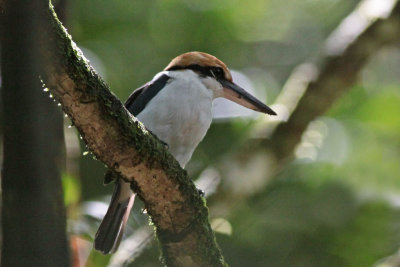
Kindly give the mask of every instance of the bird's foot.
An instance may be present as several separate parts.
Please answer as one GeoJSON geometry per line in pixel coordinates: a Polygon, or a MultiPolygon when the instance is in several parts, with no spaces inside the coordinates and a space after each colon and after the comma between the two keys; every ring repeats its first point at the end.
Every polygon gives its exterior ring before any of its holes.
{"type": "Polygon", "coordinates": [[[165,142],[161,140],[159,140],[164,146],[167,150],[169,149],[169,145],[165,142]]]}
{"type": "Polygon", "coordinates": [[[169,149],[169,145],[165,142],[158,138],[157,135],[156,135],[151,131],[147,129],[156,139],[162,143],[167,150],[169,149]]]}
{"type": "Polygon", "coordinates": [[[200,196],[203,197],[205,196],[205,192],[201,189],[197,189],[200,196]]]}

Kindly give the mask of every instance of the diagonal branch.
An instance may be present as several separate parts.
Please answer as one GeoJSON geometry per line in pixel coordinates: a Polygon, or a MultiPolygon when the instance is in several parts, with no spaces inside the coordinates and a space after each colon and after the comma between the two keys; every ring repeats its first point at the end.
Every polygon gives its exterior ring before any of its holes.
{"type": "Polygon", "coordinates": [[[41,25],[41,35],[37,37],[42,41],[41,57],[43,61],[42,79],[56,100],[60,102],[64,111],[71,119],[89,148],[96,157],[131,183],[133,189],[144,202],[147,210],[155,224],[165,263],[171,266],[224,266],[224,261],[216,242],[208,220],[208,211],[194,184],[175,159],[169,154],[161,143],[144,129],[143,125],[134,118],[130,116],[119,100],[110,92],[108,87],[91,67],[57,18],[53,10],[44,0],[40,2],[43,14],[47,19],[47,25],[41,25]]]}
{"type": "MultiPolygon", "coordinates": [[[[230,164],[234,160],[240,167],[241,172],[231,171],[231,167],[222,166],[224,174],[232,180],[242,181],[243,177],[256,168],[263,177],[257,180],[251,190],[245,191],[240,188],[239,195],[230,188],[226,191],[219,193],[219,205],[224,205],[227,213],[239,202],[265,187],[288,162],[292,157],[296,147],[310,122],[322,115],[344,94],[349,91],[357,81],[360,72],[370,58],[384,46],[398,44],[400,40],[400,0],[365,0],[360,2],[359,6],[347,17],[343,21],[327,40],[321,59],[323,63],[319,68],[311,64],[303,64],[293,71],[274,105],[279,117],[279,121],[268,120],[257,126],[256,135],[261,138],[246,142],[233,156],[226,159],[230,164]],[[385,8],[377,12],[374,3],[382,4],[385,8]],[[262,162],[255,167],[255,162],[262,162]],[[251,155],[250,157],[242,155],[251,155]]],[[[246,177],[247,181],[252,177],[246,177]]]]}
{"type": "Polygon", "coordinates": [[[264,142],[265,147],[271,149],[278,162],[291,156],[303,133],[311,121],[325,113],[332,105],[338,99],[356,83],[360,72],[371,57],[384,46],[399,42],[400,30],[400,2],[396,0],[384,0],[379,3],[385,7],[379,12],[373,4],[377,0],[364,0],[339,26],[328,39],[325,45],[324,55],[326,59],[323,66],[318,70],[308,67],[299,68],[292,75],[277,102],[286,106],[290,110],[295,102],[293,111],[287,121],[278,125],[268,140],[264,142]]]}

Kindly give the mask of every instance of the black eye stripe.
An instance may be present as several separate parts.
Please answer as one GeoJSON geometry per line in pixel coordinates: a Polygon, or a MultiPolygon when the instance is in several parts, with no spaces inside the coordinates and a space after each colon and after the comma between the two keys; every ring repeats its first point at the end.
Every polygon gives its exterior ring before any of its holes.
{"type": "Polygon", "coordinates": [[[215,78],[224,78],[224,72],[222,68],[218,67],[211,67],[211,70],[210,70],[215,78]]]}
{"type": "Polygon", "coordinates": [[[218,79],[224,79],[224,72],[222,68],[218,67],[207,67],[201,66],[197,64],[191,64],[193,65],[183,66],[174,66],[166,70],[170,71],[177,70],[191,69],[191,70],[199,72],[202,76],[206,76],[211,77],[218,79]]]}

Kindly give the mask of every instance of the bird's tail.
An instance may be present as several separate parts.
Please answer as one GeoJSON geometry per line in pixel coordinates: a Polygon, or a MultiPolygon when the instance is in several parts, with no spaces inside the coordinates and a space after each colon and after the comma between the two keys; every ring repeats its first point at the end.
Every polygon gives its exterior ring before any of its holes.
{"type": "Polygon", "coordinates": [[[128,219],[131,209],[133,205],[135,195],[130,189],[129,183],[126,183],[121,180],[117,180],[116,184],[110,204],[106,214],[103,219],[95,236],[94,244],[94,248],[104,254],[114,253],[117,249],[122,238],[124,229],[128,219]]]}

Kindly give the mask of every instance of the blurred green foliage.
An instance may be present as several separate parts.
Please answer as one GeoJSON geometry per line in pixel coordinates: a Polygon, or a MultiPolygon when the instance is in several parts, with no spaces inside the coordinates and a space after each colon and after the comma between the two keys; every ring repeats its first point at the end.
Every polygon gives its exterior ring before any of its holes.
{"type": "MultiPolygon", "coordinates": [[[[236,203],[223,215],[233,228],[232,236],[218,234],[217,239],[230,266],[370,266],[382,258],[395,252],[399,245],[400,165],[400,47],[384,48],[375,55],[363,72],[359,83],[336,103],[326,116],[313,123],[300,144],[296,159],[286,165],[267,187],[236,203]]],[[[230,68],[239,70],[250,78],[258,92],[266,92],[268,103],[272,103],[293,68],[303,62],[319,62],[321,49],[327,36],[357,4],[357,0],[292,0],[288,1],[268,0],[237,1],[161,0],[139,1],[71,0],[67,26],[74,39],[118,96],[123,100],[136,88],[145,83],[166,66],[172,58],[184,52],[196,50],[208,52],[222,59],[230,68]]],[[[214,123],[206,137],[197,150],[188,168],[194,179],[208,165],[218,169],[219,162],[247,140],[254,121],[237,118],[214,123]]],[[[103,165],[88,157],[73,159],[80,162],[80,183],[73,182],[73,178],[65,176],[66,204],[77,201],[100,200],[113,188],[102,188],[103,165]]],[[[154,243],[152,249],[145,251],[135,262],[134,266],[158,266],[158,250],[154,243]]],[[[88,266],[105,266],[110,258],[92,252],[88,266]]],[[[212,214],[218,214],[218,193],[207,201],[212,214]]],[[[137,212],[133,228],[146,221],[146,216],[137,212]]],[[[241,186],[222,182],[221,189],[241,186]]],[[[221,173],[223,181],[230,181],[221,173]]]]}
{"type": "Polygon", "coordinates": [[[396,222],[395,213],[386,202],[364,201],[360,203],[349,189],[339,183],[327,183],[315,187],[310,185],[304,180],[300,181],[296,178],[272,184],[267,190],[262,192],[250,202],[241,205],[237,208],[236,216],[231,219],[234,231],[234,238],[222,237],[218,239],[223,249],[225,257],[230,260],[231,266],[242,266],[251,262],[256,266],[370,266],[378,259],[392,252],[396,247],[393,236],[394,229],[392,223],[396,222]]]}
{"type": "Polygon", "coordinates": [[[64,202],[66,206],[75,205],[79,202],[80,198],[81,187],[79,183],[79,180],[71,175],[66,173],[65,172],[62,176],[62,182],[64,193],[64,202]]]}

